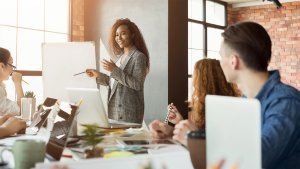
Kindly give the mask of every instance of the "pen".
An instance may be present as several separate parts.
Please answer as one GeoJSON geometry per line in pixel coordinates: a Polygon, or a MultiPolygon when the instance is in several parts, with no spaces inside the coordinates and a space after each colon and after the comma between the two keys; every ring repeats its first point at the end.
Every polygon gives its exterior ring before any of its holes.
{"type": "Polygon", "coordinates": [[[167,115],[164,121],[165,124],[168,124],[169,120],[169,110],[172,109],[173,103],[172,103],[168,105],[168,110],[167,115]]]}
{"type": "Polygon", "coordinates": [[[83,99],[81,98],[79,102],[78,102],[76,106],[79,107],[80,107],[81,103],[82,105],[83,99]]]}
{"type": "Polygon", "coordinates": [[[77,73],[72,76],[75,76],[85,73],[85,71],[83,72],[77,73]]]}
{"type": "Polygon", "coordinates": [[[29,83],[24,80],[22,80],[23,82],[29,85],[29,83]]]}
{"type": "Polygon", "coordinates": [[[167,115],[164,121],[165,124],[168,124],[169,118],[169,113],[167,113],[167,115]]]}
{"type": "MultiPolygon", "coordinates": [[[[15,72],[19,73],[21,72],[14,70],[16,71],[14,71],[10,74],[12,77],[12,73],[15,72]]],[[[23,82],[29,85],[29,83],[22,79],[23,82]]]]}

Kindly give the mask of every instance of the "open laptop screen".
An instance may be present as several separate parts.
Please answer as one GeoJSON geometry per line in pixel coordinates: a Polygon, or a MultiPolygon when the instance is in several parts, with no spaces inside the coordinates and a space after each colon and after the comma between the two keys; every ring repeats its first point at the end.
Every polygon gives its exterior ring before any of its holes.
{"type": "Polygon", "coordinates": [[[42,127],[47,119],[48,116],[50,112],[53,108],[53,107],[57,101],[57,99],[55,99],[47,97],[44,102],[41,108],[39,108],[38,112],[41,118],[35,126],[39,129],[42,127]]]}
{"type": "MultiPolygon", "coordinates": [[[[71,130],[71,127],[76,113],[77,107],[78,106],[71,105],[67,103],[62,102],[61,104],[60,102],[59,108],[50,113],[49,118],[48,116],[48,121],[51,120],[51,117],[55,116],[53,127],[47,146],[46,152],[48,156],[49,156],[55,160],[60,160],[63,151],[66,145],[68,136],[71,130]]],[[[52,124],[48,124],[46,125],[50,125],[52,124]]]]}
{"type": "Polygon", "coordinates": [[[66,88],[69,97],[69,101],[73,103],[78,103],[81,99],[81,103],[79,107],[79,112],[77,118],[78,125],[79,124],[96,124],[101,127],[109,127],[109,124],[107,114],[98,89],[88,88],[66,88]]]}
{"type": "MultiPolygon", "coordinates": [[[[81,99],[81,103],[79,107],[79,113],[77,117],[77,120],[78,124],[96,124],[100,127],[105,128],[138,128],[142,126],[140,125],[142,124],[117,121],[110,119],[108,119],[106,111],[98,89],[88,88],[66,88],[69,97],[69,101],[73,103],[78,103],[81,99]]],[[[80,129],[79,125],[78,128],[80,129]]]]}
{"type": "Polygon", "coordinates": [[[237,165],[239,169],[248,169],[261,168],[261,116],[260,112],[261,110],[259,101],[255,99],[251,99],[236,97],[229,97],[208,95],[205,100],[206,128],[206,153],[207,165],[210,166],[221,160],[225,160],[223,168],[230,168],[237,165]]]}

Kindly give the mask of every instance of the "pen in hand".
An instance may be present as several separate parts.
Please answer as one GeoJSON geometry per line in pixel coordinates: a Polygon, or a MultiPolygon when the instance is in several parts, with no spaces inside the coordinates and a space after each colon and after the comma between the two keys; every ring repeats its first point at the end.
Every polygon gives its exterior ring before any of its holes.
{"type": "Polygon", "coordinates": [[[77,73],[72,76],[74,76],[81,75],[79,74],[87,73],[85,71],[83,72],[77,73]]]}
{"type": "MultiPolygon", "coordinates": [[[[18,70],[14,70],[10,75],[13,79],[13,74],[14,72],[20,74],[18,76],[22,77],[22,75],[18,70]]],[[[21,81],[27,84],[28,85],[30,84],[26,81],[22,79],[21,80],[21,81]]]]}
{"type": "Polygon", "coordinates": [[[170,115],[169,111],[171,108],[170,104],[169,106],[168,104],[168,110],[167,115],[164,122],[166,124],[168,124],[169,120],[169,113],[170,115]]]}
{"type": "Polygon", "coordinates": [[[24,80],[21,80],[28,85],[30,84],[24,80]]]}

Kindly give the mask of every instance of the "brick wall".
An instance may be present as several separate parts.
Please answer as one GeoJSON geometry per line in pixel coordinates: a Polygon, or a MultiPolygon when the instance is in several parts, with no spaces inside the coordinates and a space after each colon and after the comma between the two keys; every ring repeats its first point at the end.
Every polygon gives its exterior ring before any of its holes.
{"type": "Polygon", "coordinates": [[[71,41],[84,41],[84,0],[71,0],[71,41]]]}
{"type": "Polygon", "coordinates": [[[270,70],[275,69],[279,69],[282,77],[283,82],[292,85],[300,90],[300,1],[296,2],[282,3],[283,8],[279,10],[273,4],[267,5],[254,6],[234,8],[230,5],[228,7],[228,24],[234,23],[240,21],[253,21],[257,22],[261,24],[266,28],[270,35],[273,43],[272,50],[272,59],[269,68],[270,70]]]}

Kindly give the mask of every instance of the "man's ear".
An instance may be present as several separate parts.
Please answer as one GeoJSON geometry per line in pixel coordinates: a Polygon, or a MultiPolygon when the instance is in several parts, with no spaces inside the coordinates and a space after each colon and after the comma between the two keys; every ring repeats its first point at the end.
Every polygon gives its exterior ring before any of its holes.
{"type": "Polygon", "coordinates": [[[1,62],[0,63],[0,68],[3,68],[1,69],[5,68],[5,64],[1,62]]]}
{"type": "Polygon", "coordinates": [[[4,70],[5,66],[5,64],[1,62],[0,63],[0,71],[2,72],[4,70]]]}
{"type": "Polygon", "coordinates": [[[235,70],[239,69],[240,65],[240,59],[238,55],[236,54],[232,54],[231,59],[231,67],[234,71],[235,70]]]}

